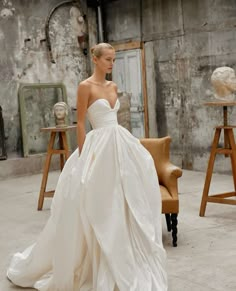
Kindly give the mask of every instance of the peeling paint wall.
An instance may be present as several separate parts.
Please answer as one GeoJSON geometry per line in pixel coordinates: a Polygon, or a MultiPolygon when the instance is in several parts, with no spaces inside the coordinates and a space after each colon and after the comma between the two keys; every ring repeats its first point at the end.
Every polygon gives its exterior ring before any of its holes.
{"type": "MultiPolygon", "coordinates": [[[[57,9],[50,20],[49,32],[51,40],[52,52],[56,62],[55,64],[51,63],[45,41],[45,28],[46,20],[51,10],[60,2],[57,0],[44,1],[46,0],[32,1],[10,1],[4,0],[0,2],[0,105],[2,106],[5,125],[5,133],[7,137],[7,148],[8,154],[16,154],[21,155],[22,151],[22,143],[17,92],[18,92],[19,83],[35,83],[62,82],[66,85],[69,106],[75,106],[76,102],[76,91],[78,83],[83,79],[87,77],[88,65],[88,59],[80,48],[75,31],[75,24],[71,23],[71,16],[70,12],[71,6],[63,6],[57,9]]],[[[80,2],[84,5],[85,2],[80,2]]]]}
{"type": "MultiPolygon", "coordinates": [[[[232,0],[216,0],[212,1],[202,0],[191,1],[185,0],[155,0],[143,0],[141,5],[135,1],[118,0],[114,2],[115,10],[112,2],[106,5],[108,41],[121,43],[130,40],[143,40],[145,44],[148,98],[152,100],[148,106],[156,106],[155,116],[153,108],[149,108],[151,115],[151,123],[149,116],[150,136],[163,136],[169,134],[172,138],[171,154],[174,162],[185,169],[206,170],[211,145],[214,131],[214,126],[222,124],[223,120],[222,110],[218,108],[210,108],[203,105],[204,102],[212,100],[212,88],[210,84],[210,77],[213,71],[217,67],[226,65],[236,69],[236,2],[232,0]],[[129,25],[127,30],[123,31],[120,26],[120,19],[127,19],[129,25]],[[136,29],[132,29],[136,25],[136,29]]],[[[218,156],[214,169],[219,172],[227,172],[231,170],[230,160],[222,156],[218,156]]],[[[236,108],[229,109],[230,123],[236,125],[236,108]]]]}

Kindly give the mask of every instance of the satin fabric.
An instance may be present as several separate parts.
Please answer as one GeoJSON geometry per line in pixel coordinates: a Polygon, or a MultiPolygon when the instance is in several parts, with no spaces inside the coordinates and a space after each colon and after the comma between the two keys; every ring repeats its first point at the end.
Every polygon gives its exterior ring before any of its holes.
{"type": "Polygon", "coordinates": [[[85,142],[80,157],[77,149],[68,159],[60,176],[52,202],[50,218],[34,244],[21,253],[16,253],[13,257],[7,272],[7,277],[16,285],[24,287],[33,287],[38,290],[45,291],[167,291],[166,254],[162,244],[161,215],[161,199],[159,185],[153,161],[149,153],[135,137],[117,123],[117,112],[119,108],[119,99],[113,109],[107,99],[97,99],[88,109],[88,117],[93,129],[86,136],[85,142]]]}

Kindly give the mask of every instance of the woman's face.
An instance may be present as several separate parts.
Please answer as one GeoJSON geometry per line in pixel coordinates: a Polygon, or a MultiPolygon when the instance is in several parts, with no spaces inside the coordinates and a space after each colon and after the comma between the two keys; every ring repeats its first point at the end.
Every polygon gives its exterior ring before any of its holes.
{"type": "Polygon", "coordinates": [[[102,55],[99,57],[94,57],[94,62],[97,68],[99,68],[103,73],[108,74],[112,72],[112,70],[115,60],[115,52],[113,49],[105,48],[103,49],[102,50],[102,55]]]}

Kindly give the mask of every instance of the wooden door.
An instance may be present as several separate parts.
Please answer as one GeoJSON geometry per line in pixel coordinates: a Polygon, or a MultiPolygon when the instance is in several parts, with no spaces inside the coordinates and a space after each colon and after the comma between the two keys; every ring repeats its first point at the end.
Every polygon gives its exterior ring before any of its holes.
{"type": "Polygon", "coordinates": [[[131,50],[120,51],[116,52],[116,59],[115,64],[113,68],[112,79],[117,85],[119,91],[127,92],[132,94],[131,101],[131,130],[133,135],[139,138],[145,137],[144,122],[144,105],[142,85],[142,78],[141,55],[141,49],[133,49],[131,50]]]}

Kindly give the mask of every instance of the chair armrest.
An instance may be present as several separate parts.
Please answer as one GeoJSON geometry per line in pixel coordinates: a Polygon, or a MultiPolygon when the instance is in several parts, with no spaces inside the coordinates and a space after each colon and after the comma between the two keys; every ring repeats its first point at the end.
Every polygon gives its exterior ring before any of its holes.
{"type": "Polygon", "coordinates": [[[165,166],[162,165],[161,169],[158,170],[158,173],[159,183],[167,188],[171,195],[177,197],[178,195],[178,186],[177,179],[182,176],[182,170],[178,167],[169,162],[165,163],[165,166]]]}
{"type": "Polygon", "coordinates": [[[170,144],[171,140],[170,135],[162,138],[144,138],[140,139],[141,144],[147,149],[153,158],[160,184],[167,188],[167,189],[171,195],[177,197],[178,195],[178,188],[177,179],[182,176],[182,170],[178,167],[174,165],[170,162],[170,144]]]}

